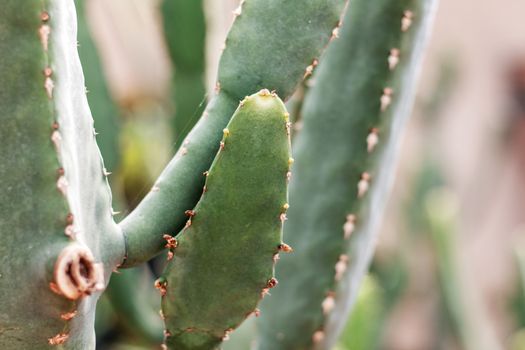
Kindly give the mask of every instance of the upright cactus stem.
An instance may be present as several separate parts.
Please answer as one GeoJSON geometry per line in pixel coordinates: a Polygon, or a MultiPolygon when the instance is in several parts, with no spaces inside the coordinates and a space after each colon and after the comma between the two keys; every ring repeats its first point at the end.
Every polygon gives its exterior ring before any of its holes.
{"type": "Polygon", "coordinates": [[[86,100],[84,82],[76,49],[75,14],[73,2],[66,0],[43,1],[39,0],[16,1],[3,2],[0,14],[1,48],[0,72],[2,83],[0,87],[0,139],[2,143],[1,161],[0,212],[0,347],[4,349],[44,349],[61,344],[66,349],[95,349],[93,329],[95,306],[99,291],[104,288],[110,273],[124,254],[123,236],[111,218],[111,196],[104,176],[100,153],[96,146],[93,133],[93,123],[86,100]]]}
{"type": "Polygon", "coordinates": [[[291,209],[285,235],[295,249],[294,257],[285,257],[277,267],[277,276],[283,280],[282,287],[276,290],[272,298],[264,302],[261,309],[259,346],[261,350],[332,349],[347,318],[350,306],[355,298],[360,281],[368,266],[376,239],[377,224],[383,210],[387,191],[392,179],[393,163],[400,139],[400,131],[409,113],[413,98],[414,76],[421,62],[421,53],[436,0],[354,0],[350,5],[338,39],[329,47],[314,76],[315,84],[306,96],[303,112],[303,128],[294,141],[295,167],[290,189],[291,209]]]}
{"type": "Polygon", "coordinates": [[[161,175],[150,192],[141,203],[121,224],[126,236],[127,256],[124,266],[131,266],[144,262],[161,251],[164,245],[163,234],[175,235],[184,226],[186,219],[184,212],[195,205],[199,198],[204,180],[200,175],[209,168],[221,138],[221,132],[228,123],[240,100],[264,88],[274,91],[283,99],[289,97],[303,77],[307,67],[320,56],[331,37],[340,20],[340,15],[347,0],[313,0],[308,2],[271,0],[246,0],[242,4],[226,40],[225,49],[220,60],[217,93],[210,102],[196,126],[186,138],[178,152],[161,175]]]}
{"type": "Polygon", "coordinates": [[[163,0],[161,7],[166,42],[173,64],[174,72],[172,89],[175,112],[173,120],[174,139],[177,147],[181,145],[186,135],[195,124],[203,110],[206,92],[205,83],[205,41],[206,27],[203,4],[203,0],[163,0]]]}
{"type": "Polygon", "coordinates": [[[245,98],[240,104],[231,121],[223,131],[223,137],[218,152],[210,169],[205,175],[206,181],[201,199],[193,211],[188,212],[189,217],[185,228],[176,239],[166,236],[167,246],[172,252],[164,277],[157,283],[163,297],[162,307],[166,325],[166,343],[170,349],[214,349],[251,313],[257,313],[256,305],[277,283],[273,273],[273,267],[280,251],[290,249],[282,240],[282,227],[288,207],[287,200],[287,174],[290,170],[290,143],[287,129],[288,113],[277,95],[266,90],[245,98]]]}

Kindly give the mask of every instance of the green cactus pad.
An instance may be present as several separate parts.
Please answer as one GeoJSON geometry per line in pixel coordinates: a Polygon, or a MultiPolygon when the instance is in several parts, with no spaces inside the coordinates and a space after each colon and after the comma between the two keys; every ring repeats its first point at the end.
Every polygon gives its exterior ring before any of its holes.
{"type": "Polygon", "coordinates": [[[315,84],[307,94],[303,110],[303,127],[294,142],[295,165],[290,190],[291,208],[285,234],[296,252],[292,258],[285,256],[276,273],[282,284],[271,299],[264,302],[261,309],[259,349],[267,350],[332,349],[348,317],[349,309],[355,298],[360,281],[368,266],[376,239],[377,225],[382,214],[387,193],[393,177],[393,166],[400,139],[400,132],[409,114],[414,93],[414,75],[420,65],[422,48],[435,1],[419,0],[356,0],[351,3],[338,40],[331,45],[313,77],[315,84]]]}
{"type": "Polygon", "coordinates": [[[250,314],[256,310],[257,303],[277,283],[273,276],[273,268],[276,255],[282,247],[282,226],[287,208],[287,175],[290,165],[290,149],[287,112],[284,105],[276,94],[264,90],[244,99],[225,130],[219,151],[207,175],[204,193],[194,210],[187,213],[190,217],[186,227],[177,237],[178,244],[164,274],[164,278],[158,285],[165,293],[162,303],[167,330],[166,343],[170,349],[213,349],[250,314]]]}
{"type": "Polygon", "coordinates": [[[183,226],[186,220],[183,212],[194,207],[199,198],[204,180],[200,174],[209,168],[221,138],[221,131],[228,123],[240,100],[245,96],[254,93],[263,88],[274,90],[284,99],[290,96],[303,77],[306,69],[320,55],[332,36],[333,29],[338,25],[345,0],[311,0],[306,2],[273,0],[245,0],[226,40],[225,50],[221,59],[219,69],[218,95],[212,99],[199,122],[187,137],[176,155],[159,178],[152,190],[141,203],[121,224],[127,239],[127,259],[124,266],[132,266],[147,260],[163,248],[163,234],[175,235],[183,226]]]}

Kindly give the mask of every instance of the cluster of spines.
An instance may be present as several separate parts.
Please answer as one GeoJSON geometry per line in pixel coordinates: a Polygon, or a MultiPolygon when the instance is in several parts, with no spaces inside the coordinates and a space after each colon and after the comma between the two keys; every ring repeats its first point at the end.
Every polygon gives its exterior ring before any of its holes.
{"type": "MultiPolygon", "coordinates": [[[[341,254],[338,259],[334,267],[334,279],[336,283],[341,281],[347,269],[350,258],[347,254],[341,254]]],[[[371,179],[370,172],[364,171],[361,175],[357,183],[357,199],[363,199],[369,190],[371,179]]],[[[387,86],[383,90],[382,94],[379,99],[379,113],[385,113],[391,105],[394,92],[393,88],[387,86]]],[[[354,213],[348,213],[344,224],[342,228],[344,240],[349,240],[357,225],[357,215],[354,213]]],[[[366,145],[367,153],[371,154],[376,148],[379,142],[379,127],[372,127],[366,138],[366,145]]],[[[326,296],[321,305],[322,311],[325,318],[334,309],[336,294],[334,290],[326,292],[326,296]]],[[[385,63],[390,71],[394,72],[399,63],[401,53],[399,48],[391,48],[385,63]]],[[[409,10],[405,10],[400,22],[400,29],[403,33],[408,31],[412,24],[414,13],[409,10]]],[[[320,329],[315,331],[312,337],[313,344],[320,343],[324,338],[324,330],[320,329]]]]}

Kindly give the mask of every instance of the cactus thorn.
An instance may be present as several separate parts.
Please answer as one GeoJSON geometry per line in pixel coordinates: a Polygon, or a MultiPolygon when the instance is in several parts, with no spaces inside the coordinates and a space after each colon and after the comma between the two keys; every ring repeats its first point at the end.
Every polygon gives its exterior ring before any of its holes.
{"type": "Polygon", "coordinates": [[[48,50],[49,34],[50,36],[51,30],[50,25],[44,24],[40,27],[39,32],[40,40],[43,48],[46,53],[48,50]]]}
{"type": "Polygon", "coordinates": [[[324,339],[325,335],[324,331],[320,330],[314,333],[312,337],[312,341],[315,343],[319,343],[320,342],[324,339]]]}
{"type": "Polygon", "coordinates": [[[284,223],[287,219],[287,217],[285,213],[281,213],[279,217],[281,222],[284,223]]]}
{"type": "Polygon", "coordinates": [[[272,256],[272,260],[274,264],[280,259],[280,257],[278,253],[276,253],[272,256]]]}
{"type": "Polygon", "coordinates": [[[283,206],[283,208],[285,211],[289,209],[290,207],[291,206],[287,203],[286,202],[283,206]]]}
{"type": "Polygon", "coordinates": [[[269,281],[268,279],[267,285],[266,287],[270,289],[276,287],[278,283],[277,279],[274,277],[272,277],[269,281]]]}
{"type": "Polygon", "coordinates": [[[184,213],[186,216],[191,218],[195,216],[196,214],[194,210],[186,210],[184,213]]]}
{"type": "Polygon", "coordinates": [[[221,85],[220,82],[217,81],[215,87],[215,92],[218,94],[219,93],[221,89],[221,85]]]}
{"type": "Polygon", "coordinates": [[[334,294],[333,292],[329,292],[326,298],[323,300],[322,305],[323,314],[326,315],[327,315],[334,309],[335,305],[335,301],[334,294]]]}
{"type": "Polygon", "coordinates": [[[103,170],[103,174],[104,176],[108,176],[112,174],[112,172],[107,171],[107,169],[105,167],[101,170],[103,170]]]}
{"type": "Polygon", "coordinates": [[[224,128],[223,131],[223,136],[226,137],[230,135],[230,132],[228,128],[224,128]]]}
{"type": "Polygon", "coordinates": [[[168,350],[168,348],[165,344],[161,344],[161,350],[168,350]]]}
{"type": "Polygon", "coordinates": [[[343,254],[341,255],[340,255],[339,259],[335,266],[335,272],[336,270],[335,276],[335,280],[339,282],[342,278],[347,268],[348,262],[348,256],[344,254],[343,254]]]}
{"type": "Polygon", "coordinates": [[[68,213],[66,217],[66,224],[68,225],[72,225],[74,221],[74,215],[72,213],[68,213]]]}
{"type": "Polygon", "coordinates": [[[204,173],[203,171],[203,175],[206,177],[208,177],[209,173],[209,171],[205,171],[204,173]]]}
{"type": "Polygon", "coordinates": [[[242,13],[242,2],[233,12],[234,17],[240,16],[242,13]]]}
{"type": "Polygon", "coordinates": [[[154,287],[160,291],[161,296],[165,296],[167,291],[166,286],[167,288],[167,281],[162,277],[161,277],[154,282],[154,287]]]}
{"type": "Polygon", "coordinates": [[[43,11],[40,16],[40,18],[42,22],[46,22],[49,21],[50,17],[49,13],[47,11],[43,11]]]}
{"type": "Polygon", "coordinates": [[[121,211],[115,211],[112,207],[111,209],[111,215],[113,216],[117,215],[121,213],[121,211]]]}
{"type": "Polygon", "coordinates": [[[167,244],[166,242],[165,248],[171,249],[175,249],[178,245],[178,241],[173,236],[166,234],[163,235],[164,240],[166,240],[167,244]]]}
{"type": "Polygon", "coordinates": [[[74,311],[65,313],[60,315],[60,318],[66,321],[70,320],[76,316],[77,314],[77,310],[74,311]]]}
{"type": "Polygon", "coordinates": [[[331,37],[330,41],[331,40],[335,40],[333,39],[339,38],[339,26],[337,26],[333,29],[331,37]]]}
{"type": "Polygon", "coordinates": [[[169,252],[168,250],[167,257],[167,261],[169,261],[173,259],[174,255],[174,253],[170,250],[169,252]]]}
{"type": "Polygon", "coordinates": [[[63,175],[59,177],[56,184],[58,190],[65,196],[67,195],[67,191],[68,185],[67,179],[63,175]]]}
{"type": "Polygon", "coordinates": [[[388,57],[388,61],[389,69],[393,71],[399,62],[400,50],[396,48],[392,48],[388,57]]]}
{"type": "Polygon", "coordinates": [[[225,143],[222,141],[220,141],[220,150],[223,150],[225,146],[225,143]]]}
{"type": "Polygon", "coordinates": [[[64,230],[64,234],[69,237],[73,239],[75,239],[76,233],[75,235],[75,230],[73,225],[67,225],[64,230]]]}
{"type": "Polygon", "coordinates": [[[57,152],[59,152],[62,138],[60,132],[57,130],[55,130],[51,135],[51,139],[54,145],[57,152]]]}
{"type": "Polygon", "coordinates": [[[158,192],[160,189],[161,188],[157,185],[155,185],[151,188],[151,192],[158,192]]]}
{"type": "Polygon", "coordinates": [[[260,309],[256,308],[252,313],[253,313],[255,317],[259,317],[261,313],[260,309]]]}
{"type": "Polygon", "coordinates": [[[182,147],[181,150],[181,155],[183,156],[187,154],[188,153],[188,149],[186,147],[182,147]]]}
{"type": "Polygon", "coordinates": [[[271,96],[275,94],[275,92],[271,92],[267,89],[263,89],[258,92],[259,97],[260,96],[271,96]]]}
{"type": "Polygon", "coordinates": [[[401,23],[401,30],[404,32],[408,31],[412,23],[413,16],[413,12],[409,10],[405,10],[403,16],[401,23]]]}
{"type": "Polygon", "coordinates": [[[288,182],[290,181],[292,176],[292,172],[290,171],[289,170],[286,174],[286,178],[288,182]]]}
{"type": "Polygon", "coordinates": [[[230,339],[229,337],[230,335],[234,330],[233,328],[230,328],[226,330],[223,337],[222,338],[223,341],[226,341],[230,339]]]}
{"type": "Polygon", "coordinates": [[[286,253],[290,253],[293,252],[293,248],[287,244],[286,243],[282,243],[277,246],[278,250],[286,253]]]}
{"type": "Polygon", "coordinates": [[[348,239],[354,231],[355,230],[355,226],[356,218],[354,214],[348,214],[346,217],[346,221],[344,225],[343,224],[344,238],[347,239],[348,239]]]}
{"type": "Polygon", "coordinates": [[[51,77],[52,73],[53,75],[53,71],[50,67],[46,67],[43,72],[45,77],[51,77]]]}
{"type": "Polygon", "coordinates": [[[380,99],[381,106],[381,110],[382,112],[386,111],[386,110],[391,103],[392,99],[391,97],[393,93],[393,90],[390,88],[388,87],[383,89],[383,93],[380,99]]]}
{"type": "Polygon", "coordinates": [[[362,198],[365,195],[369,188],[370,175],[366,172],[362,173],[360,181],[359,181],[357,186],[358,190],[358,198],[362,198]]]}
{"type": "Polygon", "coordinates": [[[290,157],[288,160],[288,165],[292,165],[294,162],[294,158],[290,157]]]}
{"type": "Polygon", "coordinates": [[[372,128],[370,131],[369,135],[368,135],[366,140],[367,144],[367,149],[368,153],[371,153],[374,149],[377,144],[378,144],[379,140],[378,133],[378,129],[376,128],[372,128]]]}
{"type": "Polygon", "coordinates": [[[52,99],[53,95],[54,84],[53,80],[49,77],[46,77],[44,84],[44,87],[46,91],[46,93],[49,99],[52,99]]]}
{"type": "Polygon", "coordinates": [[[48,338],[48,344],[51,345],[60,345],[65,343],[69,337],[69,334],[65,333],[60,333],[51,338],[48,338]]]}
{"type": "Polygon", "coordinates": [[[159,310],[159,315],[162,320],[165,320],[165,316],[162,309],[159,310]]]}
{"type": "Polygon", "coordinates": [[[164,337],[167,338],[171,336],[172,334],[166,329],[164,329],[163,332],[164,337]]]}

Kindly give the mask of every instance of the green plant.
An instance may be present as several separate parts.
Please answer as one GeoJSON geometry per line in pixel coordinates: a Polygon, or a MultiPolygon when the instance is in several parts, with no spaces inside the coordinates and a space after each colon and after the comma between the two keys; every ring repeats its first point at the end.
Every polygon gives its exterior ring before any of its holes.
{"type": "Polygon", "coordinates": [[[404,120],[410,106],[414,76],[434,4],[433,0],[355,1],[348,12],[349,22],[338,33],[346,0],[281,1],[277,0],[246,0],[239,6],[221,58],[216,90],[199,120],[141,204],[118,225],[114,221],[106,170],[96,143],[96,134],[85,94],[84,79],[76,47],[76,14],[72,0],[6,0],[0,15],[0,78],[0,102],[2,158],[0,168],[0,238],[0,344],[3,349],[43,349],[54,345],[66,349],[95,349],[94,326],[96,303],[115,269],[139,266],[168,248],[168,264],[163,276],[154,283],[161,293],[166,326],[164,347],[175,349],[214,349],[250,314],[258,315],[257,302],[278,284],[272,269],[281,252],[292,252],[292,248],[282,241],[281,228],[288,216],[287,183],[292,176],[289,137],[291,124],[283,102],[321,61],[315,85],[307,94],[302,112],[305,126],[295,143],[297,158],[290,201],[296,196],[287,230],[296,252],[294,258],[282,259],[282,287],[276,289],[262,313],[262,349],[307,349],[322,343],[325,349],[335,343],[352,299],[336,295],[344,307],[325,323],[326,310],[333,308],[335,282],[350,280],[350,293],[353,297],[372,252],[373,225],[365,224],[365,216],[372,222],[380,215],[386,187],[379,186],[370,203],[363,201],[369,185],[388,183],[390,158],[376,151],[394,152],[399,138],[397,123],[391,130],[389,118],[404,120]],[[281,317],[295,308],[293,298],[314,300],[286,321],[281,317]],[[379,158],[385,158],[387,172],[367,174],[379,158]],[[331,234],[320,235],[312,219],[330,223],[331,234]],[[353,226],[367,231],[349,247],[353,226]],[[343,258],[348,248],[356,251],[355,265],[343,258]],[[326,45],[340,35],[325,57],[320,57],[326,45]],[[333,178],[333,190],[317,185],[333,178]],[[311,223],[300,238],[298,227],[311,223]],[[305,324],[309,333],[292,330],[305,324]],[[313,189],[300,198],[299,189],[313,189]],[[287,305],[281,312],[274,303],[287,305]],[[293,269],[294,264],[305,264],[301,269],[293,269]]]}

